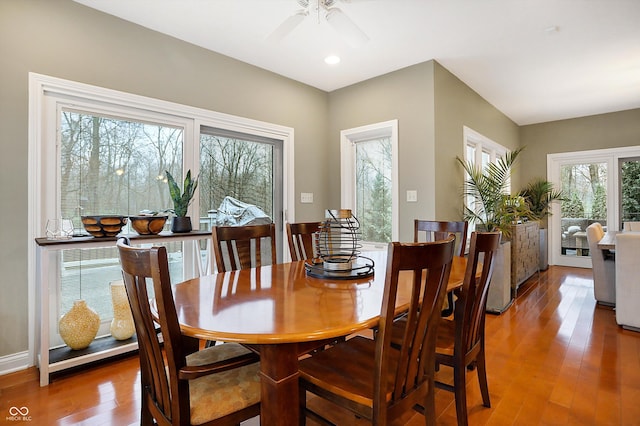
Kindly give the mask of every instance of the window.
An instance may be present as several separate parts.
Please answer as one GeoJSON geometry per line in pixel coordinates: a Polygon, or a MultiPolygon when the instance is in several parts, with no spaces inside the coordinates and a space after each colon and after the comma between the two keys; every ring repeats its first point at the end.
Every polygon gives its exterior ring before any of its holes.
{"type": "Polygon", "coordinates": [[[342,208],[350,208],[359,221],[363,241],[373,246],[377,243],[387,243],[398,238],[399,233],[398,216],[397,120],[346,130],[341,132],[342,192],[342,208]]]}
{"type": "MultiPolygon", "coordinates": [[[[64,217],[72,219],[77,230],[82,230],[80,216],[105,214],[136,215],[142,210],[162,210],[172,207],[165,178],[167,169],[175,177],[183,177],[186,169],[207,179],[211,177],[210,163],[201,165],[200,159],[212,145],[211,136],[231,141],[234,135],[241,135],[245,145],[254,145],[259,155],[261,176],[254,175],[252,183],[262,185],[244,193],[229,193],[237,196],[253,192],[262,195],[254,201],[281,222],[284,210],[294,218],[294,208],[288,206],[288,200],[293,198],[293,129],[271,124],[31,73],[29,77],[30,90],[29,155],[29,238],[44,236],[47,219],[64,217]],[[223,133],[212,134],[209,129],[216,129],[223,133]],[[203,142],[197,129],[203,129],[203,142]]],[[[50,288],[54,290],[43,303],[49,303],[51,348],[63,343],[57,334],[57,319],[69,309],[74,299],[82,298],[101,315],[102,327],[98,335],[107,334],[112,313],[108,282],[121,279],[115,247],[65,250],[59,254],[49,275],[50,288]]],[[[190,245],[175,242],[168,244],[171,276],[175,282],[196,275],[198,270],[195,254],[190,245]]],[[[196,195],[189,211],[196,229],[210,223],[206,213],[217,200],[210,189],[220,181],[211,180],[204,183],[196,195]]],[[[37,268],[35,247],[29,246],[30,350],[35,349],[36,327],[35,272],[37,268]]],[[[281,225],[278,239],[281,243],[284,230],[281,225]]],[[[239,186],[230,181],[225,190],[239,186]]],[[[227,161],[224,154],[216,160],[227,161]]],[[[237,170],[245,163],[236,163],[237,170]]]]}
{"type": "MultiPolygon", "coordinates": [[[[483,169],[489,164],[495,162],[507,153],[507,148],[491,140],[477,132],[465,126],[463,129],[463,135],[465,147],[464,151],[465,155],[464,161],[476,164],[481,164],[483,169]]],[[[464,201],[466,206],[472,209],[475,204],[473,197],[469,196],[464,201]]],[[[475,223],[469,223],[469,236],[475,229],[475,223]]],[[[508,190],[510,192],[510,184],[508,190]]]]}

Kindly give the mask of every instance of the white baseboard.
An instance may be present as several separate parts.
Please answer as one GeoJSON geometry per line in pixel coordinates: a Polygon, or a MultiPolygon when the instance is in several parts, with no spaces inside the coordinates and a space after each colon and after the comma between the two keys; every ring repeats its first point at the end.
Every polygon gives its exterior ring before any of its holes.
{"type": "Polygon", "coordinates": [[[32,365],[29,359],[29,355],[28,351],[25,351],[1,357],[0,358],[0,375],[3,375],[28,368],[32,365]]]}

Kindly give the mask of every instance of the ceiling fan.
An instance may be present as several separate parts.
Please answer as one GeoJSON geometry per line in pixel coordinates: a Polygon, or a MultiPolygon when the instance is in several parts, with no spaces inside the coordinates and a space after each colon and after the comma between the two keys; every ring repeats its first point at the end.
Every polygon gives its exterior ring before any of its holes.
{"type": "Polygon", "coordinates": [[[369,38],[342,10],[335,6],[338,1],[349,2],[353,0],[295,0],[302,8],[289,17],[276,28],[266,39],[273,42],[280,41],[293,31],[307,16],[315,14],[319,23],[322,14],[326,20],[343,38],[351,47],[358,48],[367,42],[369,38]]]}

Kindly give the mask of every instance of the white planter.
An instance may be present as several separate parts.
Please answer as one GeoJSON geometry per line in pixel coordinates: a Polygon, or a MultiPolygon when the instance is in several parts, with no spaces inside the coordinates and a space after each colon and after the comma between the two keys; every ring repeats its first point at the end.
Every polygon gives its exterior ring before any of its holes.
{"type": "Polygon", "coordinates": [[[540,271],[547,270],[549,265],[548,262],[548,231],[546,228],[544,229],[541,228],[539,231],[539,235],[540,239],[539,244],[539,248],[540,252],[539,257],[539,267],[540,271]]]}
{"type": "Polygon", "coordinates": [[[511,277],[511,242],[507,241],[502,243],[496,254],[494,261],[493,274],[489,286],[486,310],[487,312],[499,314],[505,311],[512,304],[511,277]]]}

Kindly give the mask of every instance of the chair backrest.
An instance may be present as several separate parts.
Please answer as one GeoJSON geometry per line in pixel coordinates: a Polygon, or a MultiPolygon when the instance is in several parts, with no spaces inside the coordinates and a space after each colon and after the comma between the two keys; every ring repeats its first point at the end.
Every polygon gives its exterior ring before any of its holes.
{"type": "Polygon", "coordinates": [[[640,222],[638,221],[629,221],[627,222],[623,222],[623,231],[640,231],[640,222]]]}
{"type": "Polygon", "coordinates": [[[275,264],[277,258],[275,236],[275,224],[269,224],[242,226],[217,226],[212,228],[212,234],[214,254],[216,264],[218,272],[224,272],[262,266],[262,250],[270,251],[271,264],[275,264]]]}
{"type": "Polygon", "coordinates": [[[434,386],[435,346],[438,325],[441,318],[440,313],[449,277],[454,248],[454,237],[450,235],[448,239],[434,242],[412,243],[402,243],[394,242],[389,244],[384,293],[378,334],[376,338],[376,361],[377,367],[374,372],[374,407],[373,424],[378,419],[387,418],[389,411],[398,412],[411,409],[415,403],[423,403],[425,393],[434,386]],[[412,274],[412,295],[407,314],[407,323],[399,352],[391,343],[399,276],[401,272],[405,274],[412,274]],[[392,364],[397,367],[392,371],[392,364]]]}
{"type": "Polygon", "coordinates": [[[454,351],[458,351],[462,354],[468,354],[481,344],[484,337],[484,325],[489,284],[492,276],[495,254],[499,247],[501,235],[499,232],[491,232],[481,233],[473,232],[470,241],[470,247],[463,285],[460,292],[458,301],[456,302],[454,316],[456,324],[456,333],[454,347],[454,351]],[[481,262],[482,268],[478,279],[478,268],[481,262]]]}
{"type": "Polygon", "coordinates": [[[414,219],[414,242],[425,241],[434,241],[446,239],[451,233],[454,233],[456,237],[456,243],[455,256],[463,256],[466,248],[466,244],[468,228],[468,221],[435,221],[414,219]],[[424,232],[425,238],[421,238],[421,232],[424,232]]]}
{"type": "Polygon", "coordinates": [[[314,257],[313,236],[317,231],[318,233],[323,222],[303,222],[299,223],[287,223],[286,226],[289,248],[292,260],[295,261],[310,259],[314,257]]]}
{"type": "Polygon", "coordinates": [[[168,265],[166,247],[139,248],[129,247],[121,241],[117,242],[124,283],[134,319],[138,343],[141,368],[141,381],[144,402],[155,419],[164,418],[174,424],[190,424],[189,386],[186,380],[178,380],[178,371],[186,365],[186,356],[198,350],[198,341],[182,336],[180,330],[172,294],[168,265]],[[162,337],[157,333],[149,301],[150,297],[147,286],[147,280],[151,280],[157,306],[162,337]]]}
{"type": "Polygon", "coordinates": [[[598,247],[598,242],[604,237],[605,233],[602,225],[598,222],[594,222],[586,228],[586,233],[592,265],[592,269],[594,285],[594,298],[600,303],[614,305],[616,301],[615,292],[615,281],[616,283],[615,270],[616,266],[613,260],[608,260],[605,256],[605,252],[598,247]]]}

